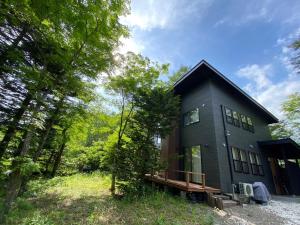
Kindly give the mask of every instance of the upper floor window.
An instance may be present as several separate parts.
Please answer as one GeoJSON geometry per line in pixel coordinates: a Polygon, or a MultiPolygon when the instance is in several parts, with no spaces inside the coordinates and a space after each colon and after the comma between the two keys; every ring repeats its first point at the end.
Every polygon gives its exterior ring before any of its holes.
{"type": "Polygon", "coordinates": [[[246,130],[248,130],[247,117],[245,115],[241,114],[240,117],[241,117],[242,127],[246,130]]]}
{"type": "Polygon", "coordinates": [[[225,110],[226,117],[226,121],[231,124],[233,124],[233,117],[232,110],[226,107],[225,110]]]}
{"type": "Polygon", "coordinates": [[[260,156],[257,153],[249,152],[250,162],[252,173],[252,174],[256,175],[260,175],[263,176],[264,174],[263,168],[260,156]]]}
{"type": "Polygon", "coordinates": [[[249,131],[254,132],[254,127],[252,121],[253,120],[249,117],[247,117],[247,123],[249,131]]]}
{"type": "Polygon", "coordinates": [[[225,106],[226,121],[229,123],[234,125],[238,127],[240,126],[239,116],[237,112],[226,107],[225,106]]]}
{"type": "Polygon", "coordinates": [[[238,172],[249,173],[249,169],[248,162],[247,158],[246,153],[245,151],[235,147],[232,147],[231,150],[232,150],[232,154],[234,166],[235,171],[238,172]]]}
{"type": "Polygon", "coordinates": [[[197,109],[194,109],[184,114],[184,125],[186,126],[200,121],[199,112],[199,108],[195,108],[197,109]]]}
{"type": "Polygon", "coordinates": [[[240,127],[239,115],[238,114],[236,111],[233,111],[233,119],[234,125],[240,127]]]}

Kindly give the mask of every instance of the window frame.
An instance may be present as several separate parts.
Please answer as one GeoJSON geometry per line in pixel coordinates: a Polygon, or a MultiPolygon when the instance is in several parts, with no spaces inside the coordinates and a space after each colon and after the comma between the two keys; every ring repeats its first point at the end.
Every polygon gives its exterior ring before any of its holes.
{"type": "Polygon", "coordinates": [[[246,116],[246,118],[248,129],[250,132],[254,133],[254,127],[252,118],[248,116],[246,116]],[[250,118],[251,123],[250,125],[249,120],[250,118]]]}
{"type": "Polygon", "coordinates": [[[238,148],[234,146],[231,146],[231,150],[233,163],[235,172],[247,174],[249,174],[249,165],[246,151],[242,149],[238,148]],[[234,151],[235,148],[237,152],[237,159],[235,159],[233,151],[234,151]],[[245,157],[245,160],[242,159],[242,155],[241,152],[243,152],[245,157]]]}
{"type": "Polygon", "coordinates": [[[232,109],[233,122],[234,126],[239,127],[240,127],[240,120],[239,113],[237,111],[233,110],[232,109]],[[234,114],[236,113],[237,118],[235,118],[234,114]]]}
{"type": "Polygon", "coordinates": [[[197,107],[195,108],[190,110],[183,114],[183,122],[184,126],[188,126],[192,124],[194,124],[200,122],[200,111],[199,107],[197,107]],[[190,123],[191,119],[191,115],[193,111],[197,111],[197,115],[198,117],[197,121],[191,122],[190,123]],[[190,119],[189,120],[188,124],[187,122],[186,124],[186,118],[190,119]]]}
{"type": "Polygon", "coordinates": [[[230,124],[234,124],[233,111],[231,108],[225,106],[225,114],[226,122],[230,124]],[[227,114],[227,110],[231,111],[230,112],[230,115],[227,114]]]}
{"type": "Polygon", "coordinates": [[[247,120],[247,116],[243,114],[240,114],[241,121],[242,127],[244,130],[249,130],[247,120]],[[244,123],[243,119],[244,117],[245,121],[244,123]]]}
{"type": "Polygon", "coordinates": [[[262,159],[261,155],[255,152],[253,152],[249,151],[249,155],[251,170],[253,175],[265,176],[264,175],[264,171],[262,163],[262,159]],[[254,162],[252,162],[251,157],[252,154],[254,158],[254,162]]]}

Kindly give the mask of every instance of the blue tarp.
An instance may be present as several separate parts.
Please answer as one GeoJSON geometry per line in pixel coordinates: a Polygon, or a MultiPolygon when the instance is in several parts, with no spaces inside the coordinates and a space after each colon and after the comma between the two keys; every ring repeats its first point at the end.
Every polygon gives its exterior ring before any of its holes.
{"type": "Polygon", "coordinates": [[[259,202],[262,203],[268,203],[269,200],[271,200],[271,196],[268,190],[265,185],[261,182],[254,182],[252,186],[253,186],[254,195],[254,199],[259,202]]]}

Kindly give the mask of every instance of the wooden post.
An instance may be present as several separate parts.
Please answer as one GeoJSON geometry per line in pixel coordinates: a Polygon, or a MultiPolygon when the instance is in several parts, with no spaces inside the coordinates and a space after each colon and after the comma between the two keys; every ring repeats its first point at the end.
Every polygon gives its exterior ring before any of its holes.
{"type": "Polygon", "coordinates": [[[186,173],[186,184],[187,190],[189,187],[189,180],[190,176],[189,178],[189,172],[188,171],[184,172],[186,173]]]}
{"type": "Polygon", "coordinates": [[[204,189],[206,184],[205,183],[205,174],[201,174],[202,180],[202,186],[204,189]]]}
{"type": "Polygon", "coordinates": [[[165,181],[167,181],[168,177],[168,170],[165,170],[165,181]]]}

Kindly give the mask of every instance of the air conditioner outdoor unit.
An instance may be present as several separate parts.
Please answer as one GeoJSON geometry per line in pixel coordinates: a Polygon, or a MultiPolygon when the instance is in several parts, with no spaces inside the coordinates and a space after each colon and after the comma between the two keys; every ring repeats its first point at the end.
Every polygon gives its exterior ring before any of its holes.
{"type": "Polygon", "coordinates": [[[249,197],[254,197],[254,194],[252,184],[248,183],[239,183],[239,187],[240,195],[243,195],[249,197]]]}

